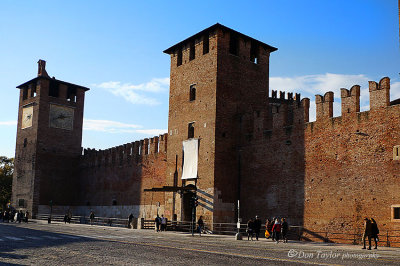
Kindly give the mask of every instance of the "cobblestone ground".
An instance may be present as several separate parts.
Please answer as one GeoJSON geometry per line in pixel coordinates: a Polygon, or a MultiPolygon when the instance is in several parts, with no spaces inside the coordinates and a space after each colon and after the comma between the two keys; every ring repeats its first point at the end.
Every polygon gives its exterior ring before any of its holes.
{"type": "Polygon", "coordinates": [[[172,232],[157,233],[149,230],[132,230],[123,228],[57,223],[47,224],[39,222],[27,224],[0,223],[0,265],[7,265],[161,265],[301,265],[305,264],[328,265],[400,265],[400,249],[394,248],[380,248],[376,250],[361,250],[360,246],[296,242],[274,244],[270,240],[262,239],[258,241],[235,241],[233,236],[197,235],[193,237],[189,234],[172,232]]]}

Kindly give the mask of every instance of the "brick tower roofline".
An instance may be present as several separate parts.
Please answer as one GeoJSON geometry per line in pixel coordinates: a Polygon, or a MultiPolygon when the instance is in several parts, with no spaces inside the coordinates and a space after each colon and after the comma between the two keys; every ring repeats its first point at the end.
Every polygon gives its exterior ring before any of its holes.
{"type": "Polygon", "coordinates": [[[254,42],[264,48],[270,51],[271,53],[279,49],[275,47],[274,47],[241,33],[234,30],[223,25],[219,23],[217,23],[205,29],[182,41],[178,43],[163,51],[163,52],[167,54],[171,54],[179,47],[186,43],[190,42],[203,35],[207,32],[211,32],[219,28],[226,31],[232,32],[243,38],[244,40],[248,40],[254,42]]]}
{"type": "Polygon", "coordinates": [[[39,79],[43,79],[56,81],[62,84],[64,84],[68,86],[72,86],[80,88],[86,91],[90,90],[89,88],[82,86],[59,80],[55,79],[54,77],[52,78],[49,77],[45,69],[46,61],[42,60],[39,60],[38,65],[39,63],[39,67],[38,76],[16,87],[16,88],[20,89],[35,81],[39,79]]]}

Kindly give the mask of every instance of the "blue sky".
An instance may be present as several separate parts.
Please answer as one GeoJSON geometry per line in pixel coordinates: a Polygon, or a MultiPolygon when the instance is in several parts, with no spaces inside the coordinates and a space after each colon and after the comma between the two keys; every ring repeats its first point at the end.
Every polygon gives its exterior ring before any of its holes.
{"type": "MultiPolygon", "coordinates": [[[[314,102],[314,94],[322,94],[330,90],[335,92],[335,115],[340,115],[340,87],[350,88],[354,84],[361,85],[361,110],[369,110],[367,80],[379,81],[383,76],[389,76],[392,82],[391,99],[400,98],[400,58],[398,0],[374,0],[330,1],[326,0],[278,1],[92,1],[15,1],[2,0],[0,4],[0,89],[1,93],[0,116],[0,155],[14,156],[18,99],[18,90],[14,87],[36,76],[38,59],[47,60],[47,72],[58,79],[92,88],[86,95],[83,146],[102,149],[153,136],[167,130],[168,120],[169,56],[162,53],[163,50],[217,22],[278,48],[271,56],[270,67],[271,89],[300,92],[314,102]]],[[[312,105],[310,110],[312,118],[316,114],[312,105]]]]}

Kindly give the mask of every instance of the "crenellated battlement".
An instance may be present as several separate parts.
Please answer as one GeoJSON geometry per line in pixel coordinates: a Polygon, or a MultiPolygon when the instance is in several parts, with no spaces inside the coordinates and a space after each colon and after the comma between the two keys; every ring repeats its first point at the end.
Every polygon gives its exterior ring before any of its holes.
{"type": "Polygon", "coordinates": [[[83,150],[82,160],[83,164],[87,167],[116,166],[126,164],[124,163],[138,162],[140,157],[141,158],[148,155],[156,155],[160,153],[166,153],[167,149],[167,139],[168,133],[162,135],[156,136],[152,138],[148,138],[106,149],[107,150],[100,150],[92,149],[88,148],[83,150]]]}
{"type": "Polygon", "coordinates": [[[279,91],[279,99],[278,96],[278,91],[272,89],[271,93],[271,97],[269,98],[270,112],[272,119],[272,128],[274,129],[292,125],[297,124],[301,124],[309,121],[309,99],[307,98],[301,99],[300,93],[298,93],[279,91]]]}
{"type": "MultiPolygon", "coordinates": [[[[264,131],[270,134],[277,130],[298,125],[303,125],[309,121],[310,98],[305,98],[301,99],[300,93],[287,93],[283,91],[271,90],[271,97],[269,97],[269,121],[271,122],[264,127],[264,131]]],[[[378,83],[373,81],[369,81],[370,103],[370,108],[372,111],[400,103],[400,99],[390,102],[390,78],[384,77],[378,83]]],[[[358,85],[353,85],[350,89],[340,88],[341,108],[341,118],[334,121],[339,121],[343,118],[360,115],[360,103],[361,87],[358,85]]],[[[329,91],[322,95],[315,95],[316,111],[316,121],[324,121],[333,117],[334,109],[333,110],[334,96],[334,92],[329,91]]]]}
{"type": "Polygon", "coordinates": [[[326,92],[324,96],[319,95],[315,95],[316,111],[316,119],[317,121],[325,118],[329,118],[333,117],[333,111],[334,93],[331,91],[327,92],[326,92]]]}
{"type": "Polygon", "coordinates": [[[379,82],[379,84],[373,81],[369,81],[370,104],[370,108],[371,110],[379,108],[386,107],[390,105],[390,79],[387,77],[383,77],[379,82]]]}
{"type": "Polygon", "coordinates": [[[341,88],[341,100],[342,116],[345,116],[349,114],[354,114],[360,111],[360,87],[359,85],[355,85],[351,87],[350,91],[344,88],[341,88]]]}

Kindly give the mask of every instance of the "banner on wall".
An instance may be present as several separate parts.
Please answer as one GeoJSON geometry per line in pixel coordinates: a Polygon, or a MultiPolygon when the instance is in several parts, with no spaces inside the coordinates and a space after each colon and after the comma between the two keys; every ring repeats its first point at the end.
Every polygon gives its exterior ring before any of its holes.
{"type": "Polygon", "coordinates": [[[191,139],[183,141],[183,147],[184,161],[183,168],[182,179],[196,179],[197,177],[198,165],[198,154],[199,140],[197,139],[191,139]]]}

